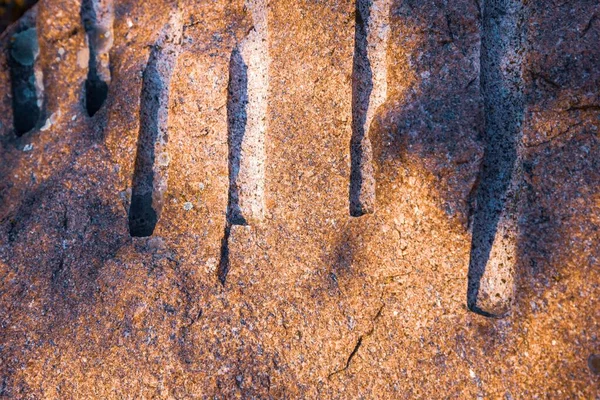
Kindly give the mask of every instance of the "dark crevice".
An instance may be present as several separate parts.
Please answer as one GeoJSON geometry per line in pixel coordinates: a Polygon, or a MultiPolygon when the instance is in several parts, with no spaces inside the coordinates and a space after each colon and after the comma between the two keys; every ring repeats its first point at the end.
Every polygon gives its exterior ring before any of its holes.
{"type": "Polygon", "coordinates": [[[359,337],[353,349],[349,355],[344,366],[344,367],[329,374],[328,379],[335,375],[341,372],[345,371],[349,368],[352,361],[358,352],[362,344],[365,337],[367,338],[371,336],[375,331],[376,323],[381,316],[386,303],[382,303],[372,320],[372,325],[369,331],[365,332],[365,334],[360,336],[359,337]]]}
{"type": "Polygon", "coordinates": [[[220,259],[218,267],[218,277],[220,282],[225,285],[229,267],[229,239],[232,225],[248,225],[239,206],[239,196],[238,175],[240,171],[242,144],[246,132],[247,120],[248,90],[248,67],[244,61],[241,53],[237,47],[232,52],[229,65],[229,76],[227,106],[229,158],[228,162],[229,176],[229,185],[226,224],[222,241],[220,259]]]}
{"type": "Polygon", "coordinates": [[[159,181],[165,177],[157,175],[156,152],[158,143],[166,134],[165,120],[166,116],[161,114],[161,108],[166,108],[168,100],[168,90],[164,68],[160,67],[162,53],[160,46],[155,46],[152,51],[146,68],[143,75],[140,110],[140,128],[138,140],[132,191],[131,204],[129,214],[129,226],[131,237],[144,237],[151,236],[159,219],[162,206],[162,193],[158,190],[163,183],[159,181]]]}
{"type": "Polygon", "coordinates": [[[242,144],[246,133],[247,119],[248,91],[248,68],[238,48],[235,48],[231,55],[229,67],[229,76],[227,106],[229,161],[228,165],[229,171],[229,188],[227,214],[227,223],[235,225],[246,225],[247,222],[240,208],[239,202],[240,190],[238,183],[238,176],[240,171],[242,144]]]}
{"type": "MultiPolygon", "coordinates": [[[[81,16],[88,40],[89,50],[89,56],[88,75],[85,84],[85,103],[87,112],[90,117],[94,116],[100,109],[104,103],[108,95],[108,90],[109,86],[105,79],[110,78],[110,72],[106,65],[104,67],[102,58],[108,58],[108,51],[112,44],[111,29],[112,19],[111,15],[99,15],[99,9],[100,5],[98,0],[82,0],[80,12],[81,16]],[[101,17],[107,21],[101,21],[101,17]]],[[[109,2],[107,9],[103,10],[104,14],[108,14],[112,12],[112,6],[109,2]]]]}
{"type": "MultiPolygon", "coordinates": [[[[94,116],[100,109],[104,103],[108,95],[108,84],[101,79],[99,77],[96,72],[95,67],[90,66],[88,77],[85,84],[86,102],[86,109],[90,117],[94,116]]],[[[90,55],[90,64],[94,62],[95,56],[92,52],[90,55]]]]}
{"type": "MultiPolygon", "coordinates": [[[[353,359],[358,352],[361,346],[363,341],[364,335],[361,335],[358,339],[353,349],[346,360],[346,362],[343,368],[337,370],[329,374],[328,377],[330,379],[335,375],[347,370],[348,370],[353,359]]],[[[366,334],[369,335],[373,332],[372,331],[369,333],[366,334]]]]}
{"type": "Polygon", "coordinates": [[[473,0],[476,6],[477,10],[477,17],[480,18],[481,18],[482,13],[481,9],[481,5],[479,0],[473,0]]]}
{"type": "Polygon", "coordinates": [[[360,336],[355,346],[350,354],[347,359],[346,364],[344,369],[348,369],[352,360],[359,350],[362,344],[363,338],[363,336],[360,336]]]}
{"type": "Polygon", "coordinates": [[[509,191],[517,159],[517,151],[523,112],[522,84],[519,59],[513,63],[512,69],[503,68],[504,60],[509,55],[519,53],[513,50],[520,45],[520,36],[518,18],[521,9],[516,0],[485,0],[482,7],[481,60],[481,86],[485,115],[485,151],[476,194],[476,208],[474,213],[471,255],[469,268],[467,302],[471,310],[485,316],[500,316],[482,309],[478,305],[481,281],[486,271],[498,230],[501,217],[510,199],[509,191]]]}
{"type": "Polygon", "coordinates": [[[41,94],[41,83],[38,83],[35,72],[35,65],[39,52],[39,47],[37,35],[37,30],[34,28],[26,28],[15,34],[11,38],[9,63],[12,95],[13,121],[16,135],[21,136],[35,128],[40,120],[41,116],[40,102],[41,94]]]}
{"type": "Polygon", "coordinates": [[[600,104],[588,104],[586,105],[576,105],[572,106],[565,110],[568,112],[573,111],[600,111],[600,104]]]}
{"type": "Polygon", "coordinates": [[[572,132],[574,128],[581,127],[583,123],[582,121],[569,125],[566,129],[562,130],[548,139],[530,144],[524,144],[524,148],[531,149],[540,147],[556,141],[557,140],[572,132]]]}
{"type": "Polygon", "coordinates": [[[594,22],[598,19],[596,14],[594,14],[590,19],[582,31],[583,32],[579,35],[582,39],[588,32],[593,25],[594,22]]]}
{"type": "Polygon", "coordinates": [[[368,26],[371,10],[372,0],[356,0],[355,21],[355,42],[352,78],[352,126],[351,149],[350,204],[350,215],[356,217],[373,212],[372,204],[374,200],[374,188],[368,186],[373,177],[366,176],[371,170],[369,165],[370,161],[368,150],[368,133],[366,129],[368,112],[371,94],[373,90],[373,71],[368,55],[368,26]]]}
{"type": "Polygon", "coordinates": [[[560,84],[559,84],[541,73],[528,70],[528,72],[531,76],[533,80],[540,80],[547,84],[548,85],[556,89],[560,89],[561,88],[560,84]]]}
{"type": "Polygon", "coordinates": [[[222,285],[225,285],[228,272],[230,268],[229,255],[229,239],[231,230],[231,226],[228,222],[225,228],[223,237],[221,241],[221,249],[220,258],[217,271],[218,278],[222,285]]]}

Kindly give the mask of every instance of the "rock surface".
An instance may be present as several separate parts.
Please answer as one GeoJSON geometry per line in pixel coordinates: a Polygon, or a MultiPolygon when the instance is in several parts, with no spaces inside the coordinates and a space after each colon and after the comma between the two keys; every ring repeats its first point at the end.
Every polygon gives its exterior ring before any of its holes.
{"type": "Polygon", "coordinates": [[[0,309],[0,397],[17,398],[506,398],[595,398],[599,395],[600,313],[600,5],[597,0],[535,1],[462,0],[318,1],[309,0],[117,1],[43,0],[0,36],[0,309]],[[376,188],[367,213],[350,216],[355,162],[376,188]],[[37,31],[39,50],[30,69],[15,70],[13,39],[37,31]],[[25,87],[39,109],[30,131],[17,131],[14,116],[25,114],[15,100],[15,88],[25,87]],[[372,153],[362,161],[352,149],[353,126],[368,126],[363,141],[372,153]],[[368,124],[356,124],[357,106],[369,113],[368,124]],[[106,96],[93,94],[101,81],[109,87],[106,96]],[[485,244],[491,249],[487,256],[475,255],[485,244]],[[491,184],[504,188],[495,198],[491,184]]]}

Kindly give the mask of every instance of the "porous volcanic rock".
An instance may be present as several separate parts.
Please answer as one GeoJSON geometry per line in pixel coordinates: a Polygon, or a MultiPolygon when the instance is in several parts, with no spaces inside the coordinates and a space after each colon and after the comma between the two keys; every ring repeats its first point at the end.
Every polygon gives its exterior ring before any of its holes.
{"type": "Polygon", "coordinates": [[[600,353],[600,3],[596,0],[293,0],[43,0],[0,35],[0,397],[37,399],[216,398],[398,399],[403,398],[596,398],[600,392],[597,358],[600,353]],[[359,213],[351,213],[351,199],[368,202],[359,213]]]}

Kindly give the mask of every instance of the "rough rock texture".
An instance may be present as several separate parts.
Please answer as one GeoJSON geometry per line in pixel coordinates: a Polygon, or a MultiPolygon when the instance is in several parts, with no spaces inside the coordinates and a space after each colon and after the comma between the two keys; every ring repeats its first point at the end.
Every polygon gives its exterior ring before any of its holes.
{"type": "Polygon", "coordinates": [[[600,245],[600,5],[597,0],[456,0],[399,0],[370,2],[389,6],[387,17],[369,24],[387,35],[387,63],[380,63],[380,39],[361,52],[377,61],[376,76],[387,76],[385,98],[367,125],[373,166],[365,169],[377,187],[372,214],[350,216],[354,89],[366,79],[355,66],[357,25],[363,23],[354,1],[270,0],[265,2],[237,0],[84,1],[64,0],[43,0],[0,36],[0,297],[0,398],[344,398],[597,398],[599,394],[600,245]],[[30,132],[17,132],[15,125],[15,76],[12,46],[15,35],[36,27],[39,47],[30,76],[44,81],[29,96],[44,98],[30,132]],[[484,212],[482,232],[495,232],[493,257],[509,264],[482,264],[491,277],[484,291],[473,291],[478,274],[471,260],[477,215],[484,212]],[[241,221],[231,214],[235,163],[246,167],[243,190],[253,199],[260,197],[261,217],[241,221]],[[509,192],[497,194],[500,203],[484,208],[490,181],[511,183],[509,192]],[[95,78],[109,85],[106,100],[85,92],[95,78]],[[242,43],[253,62],[231,66],[242,43]],[[133,206],[136,182],[144,182],[147,199],[133,206]],[[131,223],[145,217],[152,228],[134,235],[131,223]],[[506,149],[495,126],[514,140],[508,155],[496,154],[506,149]],[[498,290],[494,301],[501,272],[513,280],[498,290]],[[494,28],[510,25],[510,41],[494,28]],[[92,114],[85,108],[91,97],[100,107],[92,114]],[[495,231],[489,221],[508,221],[495,231]],[[266,97],[255,82],[268,84],[266,97]],[[265,121],[243,121],[264,114],[265,121]],[[509,116],[505,126],[496,111],[509,116]]]}

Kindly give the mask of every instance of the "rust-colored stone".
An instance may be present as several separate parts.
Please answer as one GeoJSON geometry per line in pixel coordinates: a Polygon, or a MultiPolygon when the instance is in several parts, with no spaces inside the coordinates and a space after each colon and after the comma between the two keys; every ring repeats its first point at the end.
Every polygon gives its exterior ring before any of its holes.
{"type": "Polygon", "coordinates": [[[0,36],[0,280],[0,398],[351,398],[595,398],[598,394],[600,254],[600,6],[597,1],[401,0],[379,1],[248,0],[180,1],[92,0],[80,1],[43,0],[0,36]],[[40,97],[39,117],[25,133],[15,129],[15,56],[10,53],[16,35],[35,27],[39,48],[32,70],[40,97]],[[156,217],[153,228],[137,235],[132,230],[132,200],[139,182],[156,217]],[[480,232],[491,232],[491,263],[472,246],[482,244],[480,232]],[[495,199],[488,182],[507,182],[497,204],[485,208],[481,202],[495,199]],[[364,160],[353,161],[353,141],[368,149],[364,160]],[[87,95],[102,82],[109,87],[105,98],[87,95]],[[358,174],[369,178],[365,189],[351,180],[358,174]],[[358,139],[356,117],[364,114],[358,139]],[[514,140],[504,156],[504,138],[514,140]],[[370,64],[373,74],[357,75],[370,64]],[[358,207],[352,212],[353,188],[358,207]]]}

